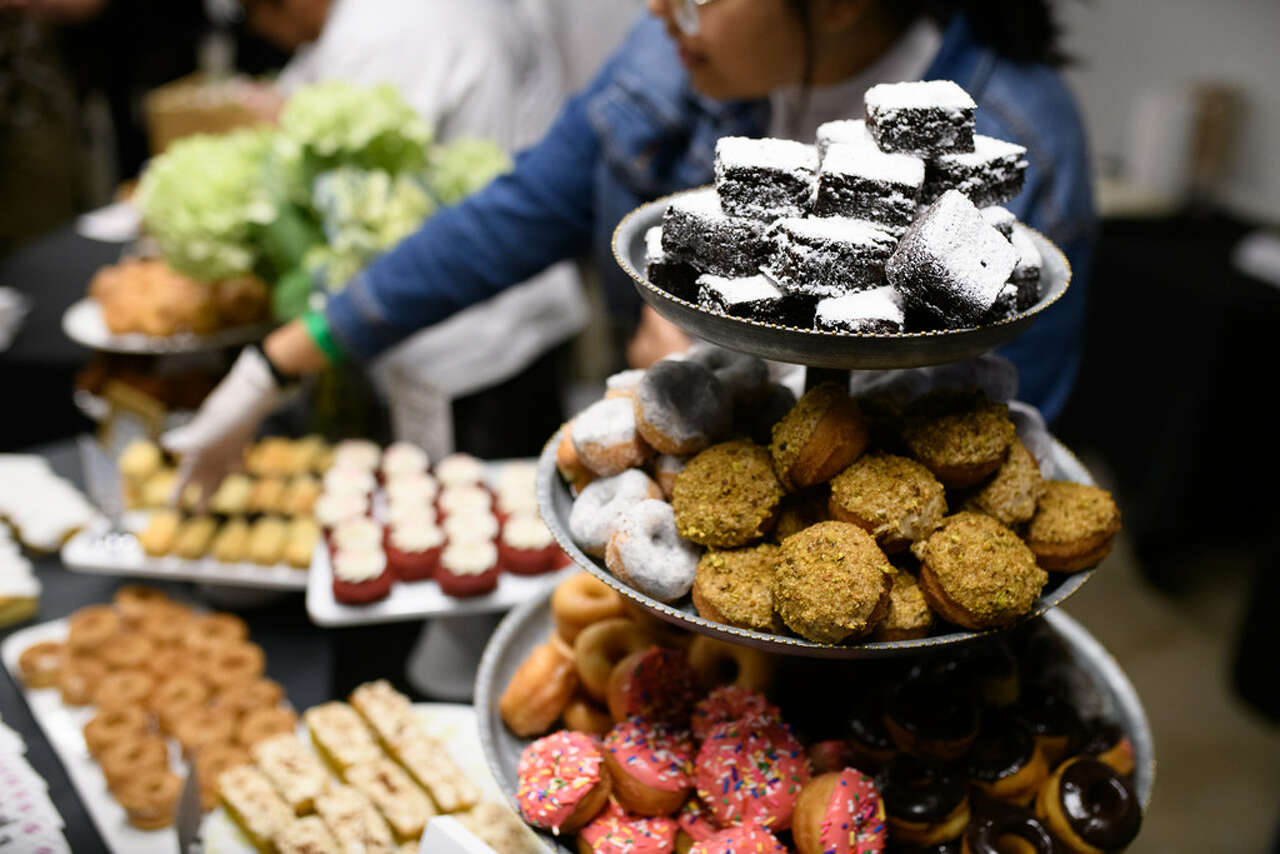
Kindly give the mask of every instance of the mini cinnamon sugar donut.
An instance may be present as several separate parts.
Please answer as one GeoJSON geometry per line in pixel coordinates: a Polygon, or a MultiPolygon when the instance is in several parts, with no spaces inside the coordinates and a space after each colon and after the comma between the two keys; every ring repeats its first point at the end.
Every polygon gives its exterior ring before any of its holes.
{"type": "Polygon", "coordinates": [[[872,537],[860,527],[846,522],[831,521],[816,524],[784,540],[774,574],[773,595],[774,606],[782,620],[791,630],[811,641],[834,644],[869,634],[887,613],[892,583],[889,562],[872,537]]]}
{"type": "Polygon", "coordinates": [[[722,685],[731,685],[761,693],[766,692],[772,683],[775,668],[773,659],[761,651],[749,647],[726,643],[706,635],[696,635],[690,644],[688,651],[689,662],[702,685],[709,689],[722,685]]]}
{"type": "Polygon", "coordinates": [[[980,630],[1008,625],[1031,610],[1049,577],[1036,563],[1036,556],[1018,536],[990,516],[963,511],[947,518],[931,536],[912,548],[920,561],[919,584],[929,607],[945,620],[971,630],[980,630]]]}
{"type": "Polygon", "coordinates": [[[66,645],[59,642],[47,641],[34,644],[23,650],[19,657],[19,668],[23,682],[29,688],[37,689],[57,686],[67,656],[66,645]]]}
{"type": "Polygon", "coordinates": [[[745,438],[716,444],[696,455],[676,478],[672,499],[676,525],[681,536],[700,545],[725,548],[744,545],[764,537],[775,523],[784,491],[774,474],[769,455],[766,449],[745,438]]]}
{"type": "Polygon", "coordinates": [[[634,468],[612,477],[606,477],[591,483],[576,498],[571,509],[569,521],[570,532],[578,546],[590,556],[603,558],[619,517],[630,506],[642,500],[661,498],[661,489],[643,472],[634,468]]]}
{"type": "Polygon", "coordinates": [[[216,647],[209,661],[209,668],[204,677],[216,688],[223,689],[231,685],[256,679],[262,676],[265,668],[265,655],[259,645],[246,641],[238,641],[216,647]]]}
{"type": "Polygon", "coordinates": [[[896,569],[891,573],[892,581],[888,612],[872,633],[873,639],[879,641],[896,641],[920,638],[928,635],[933,625],[933,615],[915,578],[906,571],[896,569]]]}
{"type": "Polygon", "coordinates": [[[1075,572],[1097,565],[1109,552],[1115,535],[1121,528],[1120,513],[1108,491],[1083,484],[1056,480],[1045,483],[1045,491],[1027,528],[1026,541],[1041,567],[1053,572],[1075,572]]]}
{"type": "Polygon", "coordinates": [[[213,613],[195,617],[188,625],[183,637],[186,646],[193,648],[216,646],[245,640],[248,636],[248,625],[239,617],[229,613],[213,613]]]}
{"type": "Polygon", "coordinates": [[[1131,784],[1111,767],[1100,761],[1086,757],[1077,757],[1060,764],[1036,796],[1035,814],[1068,850],[1077,854],[1098,854],[1123,851],[1139,833],[1143,817],[1139,800],[1131,784]]]}
{"type": "Polygon", "coordinates": [[[695,704],[691,717],[691,727],[697,741],[705,740],[713,728],[722,723],[758,720],[763,721],[781,721],[781,712],[761,694],[754,690],[733,684],[727,684],[715,688],[705,697],[695,704]]]}
{"type": "Polygon", "coordinates": [[[200,749],[210,745],[234,741],[236,722],[234,717],[228,713],[207,708],[193,707],[173,726],[172,734],[181,746],[185,756],[194,757],[200,749]]]}
{"type": "Polygon", "coordinates": [[[1134,748],[1130,740],[1119,726],[1111,722],[1099,719],[1085,722],[1082,727],[1083,734],[1077,752],[1081,755],[1092,757],[1110,766],[1120,774],[1127,777],[1133,773],[1135,766],[1134,748]]]}
{"type": "Polygon", "coordinates": [[[106,666],[96,659],[76,656],[68,656],[59,672],[58,685],[62,702],[69,706],[77,707],[89,704],[98,685],[107,672],[106,666]]]}
{"type": "Polygon", "coordinates": [[[682,728],[688,724],[696,693],[695,687],[696,677],[689,664],[685,650],[651,646],[629,655],[617,664],[611,672],[606,689],[608,709],[614,721],[621,721],[633,716],[682,728]]]}
{"type": "Polygon", "coordinates": [[[101,709],[84,725],[83,734],[86,745],[91,755],[98,756],[111,744],[147,734],[149,730],[148,719],[140,706],[117,706],[101,709]]]}
{"type": "Polygon", "coordinates": [[[236,729],[235,738],[236,742],[246,748],[251,748],[259,742],[280,734],[297,732],[298,715],[292,709],[282,706],[256,708],[246,712],[236,729]]]}
{"type": "Polygon", "coordinates": [[[690,361],[662,360],[648,369],[637,386],[634,395],[634,417],[636,428],[644,440],[659,453],[688,455],[699,452],[726,434],[732,425],[733,403],[728,391],[712,371],[700,364],[690,361]]]}
{"type": "Polygon", "coordinates": [[[786,830],[791,826],[792,814],[800,790],[810,778],[808,762],[802,746],[785,724],[759,719],[720,723],[713,727],[699,749],[695,763],[695,778],[698,795],[715,822],[722,827],[745,824],[757,824],[772,830],[786,830]]]}
{"type": "Polygon", "coordinates": [[[694,754],[693,741],[688,731],[638,717],[633,717],[616,723],[602,741],[605,766],[611,781],[613,796],[624,809],[637,815],[661,816],[673,814],[685,802],[693,787],[692,759],[694,754]]]}
{"type": "Polygon", "coordinates": [[[210,707],[216,710],[226,711],[238,719],[254,709],[274,707],[284,700],[285,694],[283,687],[279,683],[267,678],[260,678],[244,682],[236,683],[224,688],[211,698],[210,707]]]}
{"type": "Polygon", "coordinates": [[[617,664],[632,653],[647,648],[653,641],[630,620],[622,617],[604,620],[589,625],[578,634],[574,642],[575,660],[579,677],[586,693],[593,698],[602,701],[606,698],[609,678],[617,664]]]}
{"type": "Polygon", "coordinates": [[[562,428],[561,439],[557,446],[556,457],[557,469],[563,479],[570,485],[571,493],[577,496],[597,475],[581,460],[573,443],[572,437],[573,421],[568,421],[562,428]]]}
{"type": "Polygon", "coordinates": [[[990,798],[1026,807],[1030,804],[1047,777],[1050,769],[1043,750],[1025,724],[1009,716],[988,714],[979,735],[970,748],[967,759],[971,784],[990,798]]]}
{"type": "Polygon", "coordinates": [[[121,786],[116,792],[117,800],[126,812],[126,819],[130,825],[143,830],[154,830],[170,826],[173,822],[176,805],[181,791],[181,780],[166,767],[142,771],[121,786]]]}
{"type": "Polygon", "coordinates": [[[204,682],[193,675],[176,674],[159,685],[150,698],[150,704],[157,717],[162,730],[169,732],[189,710],[203,705],[209,697],[209,692],[204,682]]]}
{"type": "Polygon", "coordinates": [[[863,456],[838,474],[831,482],[830,515],[834,519],[855,524],[872,534],[886,555],[901,552],[933,531],[946,513],[947,505],[944,487],[922,464],[908,458],[882,453],[871,453],[863,456]]]}
{"type": "Polygon", "coordinates": [[[193,616],[189,608],[172,602],[154,604],[150,609],[137,620],[136,628],[159,648],[173,647],[182,644],[186,629],[193,616]]]}
{"type": "Polygon", "coordinates": [[[796,404],[773,428],[770,448],[774,469],[781,484],[790,492],[828,481],[855,461],[867,447],[868,431],[856,403],[843,388],[831,383],[822,383],[807,391],[796,404]]]}
{"type": "Polygon", "coordinates": [[[556,835],[573,833],[583,827],[605,807],[611,790],[610,778],[603,767],[604,759],[594,739],[581,733],[560,731],[533,742],[524,749],[518,764],[518,784],[516,800],[524,819],[532,825],[556,835]]]}
{"type": "Polygon", "coordinates": [[[614,720],[607,710],[598,705],[583,693],[574,696],[565,708],[562,715],[566,728],[589,735],[602,736],[612,728],[614,720]]]}
{"type": "Polygon", "coordinates": [[[972,816],[962,839],[961,854],[998,854],[1009,851],[1016,851],[1020,854],[1052,854],[1059,850],[1045,824],[1028,809],[989,799],[975,797],[972,806],[972,816]]]}
{"type": "Polygon", "coordinates": [[[578,572],[556,585],[551,598],[551,608],[557,635],[566,643],[573,644],[579,632],[588,625],[623,614],[622,597],[610,587],[587,572],[578,572]]]}
{"type": "Polygon", "coordinates": [[[155,605],[169,601],[167,594],[159,588],[146,585],[127,584],[118,588],[113,595],[113,604],[127,625],[136,626],[141,618],[148,613],[155,605]]]}
{"type": "Polygon", "coordinates": [[[773,576],[779,550],[776,545],[762,544],[757,546],[726,550],[709,550],[699,560],[691,590],[693,603],[700,616],[715,622],[766,632],[778,631],[772,597],[773,576]]]}
{"type": "Polygon", "coordinates": [[[883,851],[887,840],[885,806],[873,779],[852,767],[816,776],[802,789],[796,803],[792,824],[794,841],[800,854],[878,854],[883,851]]]}
{"type": "Polygon", "coordinates": [[[167,743],[163,737],[155,734],[145,734],[121,740],[106,746],[97,758],[110,790],[117,791],[126,783],[143,772],[156,769],[169,769],[169,756],[167,743]]]}
{"type": "Polygon", "coordinates": [[[102,644],[98,652],[99,659],[112,670],[144,669],[154,652],[155,647],[146,636],[135,632],[122,632],[102,644]]]}
{"type": "Polygon", "coordinates": [[[1004,462],[1016,433],[1006,405],[993,402],[979,389],[937,389],[911,403],[904,416],[903,438],[913,457],[930,470],[941,483],[950,488],[973,486],[998,470],[1004,462]]]}
{"type": "Polygon", "coordinates": [[[652,598],[665,602],[676,601],[688,593],[697,570],[699,551],[679,535],[671,504],[655,499],[645,499],[626,508],[620,515],[605,552],[606,566],[620,581],[652,598]]]}
{"type": "Polygon", "coordinates": [[[549,641],[535,648],[519,666],[512,676],[499,700],[499,712],[508,729],[517,736],[526,737],[545,734],[565,711],[578,686],[578,678],[573,659],[563,654],[549,641]]]}
{"type": "Polygon", "coordinates": [[[971,813],[967,778],[946,764],[918,759],[907,754],[900,754],[887,764],[878,777],[878,787],[883,797],[890,836],[897,842],[923,846],[937,845],[960,837],[969,822],[971,813]]]}
{"type": "Polygon", "coordinates": [[[579,460],[598,476],[607,477],[619,474],[631,468],[642,466],[653,452],[638,432],[632,401],[627,399],[607,399],[596,402],[572,418],[571,438],[579,460]]]}
{"type": "Polygon", "coordinates": [[[633,815],[611,800],[602,812],[579,832],[577,843],[578,854],[669,854],[673,849],[678,828],[677,822],[670,817],[633,815]]]}
{"type": "Polygon", "coordinates": [[[139,670],[121,670],[108,672],[100,681],[93,694],[93,704],[101,708],[116,708],[124,706],[136,706],[145,707],[150,696],[155,687],[155,681],[149,673],[139,670]]]}
{"type": "Polygon", "coordinates": [[[1015,528],[1030,520],[1036,512],[1037,505],[1045,490],[1045,482],[1042,477],[1038,463],[1022,442],[1015,436],[1011,443],[1007,458],[993,477],[965,498],[963,508],[987,514],[1008,527],[1015,528]]]}
{"type": "Polygon", "coordinates": [[[69,617],[67,645],[70,650],[80,653],[90,653],[95,651],[109,639],[115,636],[122,629],[122,621],[118,613],[108,605],[90,605],[77,610],[69,617]]]}

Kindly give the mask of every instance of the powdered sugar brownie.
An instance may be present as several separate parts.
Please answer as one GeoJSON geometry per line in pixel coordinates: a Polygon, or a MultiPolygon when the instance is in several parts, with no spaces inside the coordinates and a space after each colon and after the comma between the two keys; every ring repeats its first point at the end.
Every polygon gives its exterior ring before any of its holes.
{"type": "Polygon", "coordinates": [[[879,149],[863,119],[844,119],[823,123],[816,130],[816,146],[820,161],[824,161],[827,153],[832,145],[841,144],[864,145],[879,149]]]}
{"type": "Polygon", "coordinates": [[[715,182],[722,209],[729,215],[753,218],[769,222],[781,217],[802,216],[808,212],[812,204],[813,182],[818,163],[817,151],[813,146],[794,141],[768,138],[722,137],[717,141],[715,155],[715,182]]]}
{"type": "Polygon", "coordinates": [[[981,208],[980,212],[985,220],[1007,238],[1011,240],[1016,216],[1005,207],[998,205],[990,205],[981,208]]]}
{"type": "Polygon", "coordinates": [[[775,248],[763,270],[790,293],[818,297],[839,295],[876,286],[882,281],[885,262],[893,252],[897,241],[893,235],[871,222],[843,217],[793,218],[779,220],[768,230],[775,248]]]}
{"type": "Polygon", "coordinates": [[[743,318],[769,322],[778,321],[786,295],[772,280],[761,274],[732,278],[703,274],[697,278],[697,304],[701,309],[743,318]]]}
{"type": "Polygon", "coordinates": [[[835,143],[829,147],[819,172],[814,210],[816,216],[838,216],[855,217],[871,221],[895,233],[904,232],[914,219],[919,195],[925,179],[925,165],[921,159],[907,154],[883,153],[869,140],[862,143],[835,143]]]}
{"type": "Polygon", "coordinates": [[[647,230],[645,235],[646,247],[646,263],[645,272],[650,283],[681,299],[692,302],[696,297],[696,279],[699,274],[697,269],[691,265],[672,256],[663,246],[663,230],[661,226],[654,226],[647,230]]]}
{"type": "Polygon", "coordinates": [[[864,97],[864,103],[867,126],[882,152],[906,152],[929,156],[973,150],[976,103],[958,84],[947,80],[934,80],[879,84],[868,89],[864,97]]]}
{"type": "Polygon", "coordinates": [[[638,433],[632,401],[625,398],[611,398],[596,402],[577,415],[572,422],[572,441],[580,460],[598,475],[608,477],[643,464],[651,451],[638,433]]]}
{"type": "Polygon", "coordinates": [[[442,591],[447,595],[458,597],[483,595],[495,589],[499,578],[498,555],[496,546],[489,540],[474,540],[449,543],[441,554],[436,576],[442,591]]]}
{"type": "Polygon", "coordinates": [[[947,325],[958,327],[976,324],[991,308],[1014,269],[1018,252],[996,229],[987,223],[974,205],[961,193],[949,189],[912,225],[885,266],[885,273],[890,283],[897,287],[909,303],[917,305],[947,325]]]}
{"type": "Polygon", "coordinates": [[[723,210],[715,189],[710,188],[680,195],[670,205],[663,217],[662,246],[671,258],[689,263],[701,271],[723,276],[743,276],[755,274],[768,255],[769,245],[764,236],[766,223],[755,219],[728,216],[723,210]]]}
{"type": "Polygon", "coordinates": [[[442,488],[466,485],[477,485],[484,481],[486,471],[483,463],[473,456],[462,453],[454,453],[447,456],[438,462],[435,469],[435,475],[442,488]]]}
{"type": "Polygon", "coordinates": [[[1025,229],[1013,229],[1010,239],[1013,247],[1018,253],[1018,258],[1009,281],[1017,290],[1016,306],[1018,311],[1025,311],[1033,306],[1039,300],[1040,278],[1042,263],[1042,256],[1025,229]]]}
{"type": "Polygon", "coordinates": [[[1028,163],[1025,158],[1026,147],[980,134],[974,137],[974,151],[942,155],[929,160],[926,167],[924,185],[920,193],[920,203],[929,205],[948,189],[955,189],[963,193],[977,206],[984,207],[1009,201],[1021,191],[1028,163]]]}
{"type": "Polygon", "coordinates": [[[894,286],[884,286],[837,297],[829,297],[818,301],[815,312],[814,329],[857,334],[874,334],[901,333],[905,327],[905,316],[902,296],[894,286]]]}

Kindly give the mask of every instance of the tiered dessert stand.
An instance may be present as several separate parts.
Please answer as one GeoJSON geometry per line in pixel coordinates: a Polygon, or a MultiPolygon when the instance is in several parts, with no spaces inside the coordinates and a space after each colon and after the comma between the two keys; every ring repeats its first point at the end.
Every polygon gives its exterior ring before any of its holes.
{"type": "MultiPolygon", "coordinates": [[[[614,234],[614,256],[648,305],[688,334],[734,351],[776,361],[807,366],[808,386],[831,379],[848,386],[851,371],[920,367],[961,361],[990,351],[1020,336],[1041,312],[1058,300],[1070,285],[1071,271],[1067,259],[1050,240],[1021,224],[1042,255],[1041,298],[1031,309],[1013,318],[977,328],[900,334],[854,335],[789,327],[709,312],[650,283],[645,274],[645,232],[660,223],[672,196],[639,207],[621,221],[614,234]]],[[[539,460],[538,487],[540,511],[555,537],[575,562],[637,606],[682,629],[777,654],[833,659],[852,659],[906,655],[969,642],[988,633],[958,630],[914,640],[824,644],[715,623],[698,615],[690,602],[666,605],[617,580],[601,562],[583,553],[569,533],[568,522],[573,496],[556,469],[555,458],[561,435],[558,431],[547,444],[539,460]]],[[[1112,719],[1117,721],[1132,741],[1135,753],[1134,785],[1144,806],[1149,802],[1155,775],[1154,745],[1145,712],[1131,684],[1109,653],[1078,623],[1054,608],[1085,584],[1093,569],[1051,579],[1034,608],[1018,622],[1043,617],[1072,651],[1077,664],[1092,678],[1112,719]]],[[[510,797],[515,791],[517,758],[527,742],[507,732],[497,711],[497,700],[520,663],[553,629],[548,599],[533,600],[507,616],[491,640],[481,662],[475,692],[482,742],[493,773],[510,797]]],[[[1052,449],[1053,477],[1093,484],[1087,469],[1056,440],[1052,449]]],[[[570,851],[563,842],[547,839],[557,850],[570,851]]]]}

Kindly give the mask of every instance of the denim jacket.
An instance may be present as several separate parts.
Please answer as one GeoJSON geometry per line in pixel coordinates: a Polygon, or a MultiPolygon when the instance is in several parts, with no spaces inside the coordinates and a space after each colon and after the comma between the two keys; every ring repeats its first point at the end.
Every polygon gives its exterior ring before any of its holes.
{"type": "MultiPolygon", "coordinates": [[[[636,206],[659,196],[712,182],[715,140],[726,135],[762,136],[769,124],[768,101],[716,102],[696,94],[659,19],[645,16],[588,87],[570,99],[543,140],[517,156],[513,171],[453,208],[437,213],[423,227],[375,262],[328,303],[326,314],[332,332],[348,356],[367,360],[422,327],[433,324],[565,258],[593,253],[606,283],[606,301],[612,313],[626,318],[638,312],[640,298],[612,259],[611,236],[618,221],[636,206]]],[[[1047,66],[1009,62],[975,40],[963,15],[947,23],[941,46],[924,79],[955,79],[977,102],[977,132],[1024,144],[1029,162],[1024,190],[1007,206],[1017,217],[1053,239],[1069,258],[1074,278],[1068,293],[1015,342],[1002,350],[1020,368],[1020,398],[1040,407],[1047,420],[1057,416],[1068,396],[1078,367],[1087,275],[1096,233],[1086,141],[1079,113],[1061,78],[1047,66]]]]}

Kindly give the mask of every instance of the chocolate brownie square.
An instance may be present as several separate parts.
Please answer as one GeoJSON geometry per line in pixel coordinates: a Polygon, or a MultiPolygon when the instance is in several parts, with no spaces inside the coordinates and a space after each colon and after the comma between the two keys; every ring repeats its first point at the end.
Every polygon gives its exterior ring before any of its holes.
{"type": "Polygon", "coordinates": [[[872,222],[899,236],[910,226],[915,217],[918,196],[924,180],[925,166],[922,160],[911,155],[882,153],[871,141],[863,143],[831,143],[819,169],[814,212],[816,216],[839,216],[857,218],[872,222]]]}
{"type": "Polygon", "coordinates": [[[1018,314],[1018,288],[1012,281],[1002,287],[995,302],[982,320],[982,324],[987,324],[997,322],[1014,317],[1018,314]]]}
{"type": "Polygon", "coordinates": [[[784,301],[786,294],[766,276],[759,274],[753,276],[730,278],[707,274],[702,274],[697,281],[699,290],[698,304],[701,309],[737,317],[770,322],[780,322],[784,301]]]}
{"type": "Polygon", "coordinates": [[[1025,229],[1019,228],[1012,232],[1011,242],[1019,257],[1009,280],[1017,289],[1016,307],[1019,312],[1025,311],[1035,305],[1040,296],[1040,277],[1042,265],[1042,256],[1025,229]]]}
{"type": "Polygon", "coordinates": [[[646,275],[650,283],[681,299],[693,302],[697,297],[697,278],[700,274],[698,270],[688,263],[674,259],[662,247],[662,226],[654,226],[647,230],[645,235],[646,247],[646,275]]]}
{"type": "Polygon", "coordinates": [[[897,241],[893,234],[868,221],[841,217],[822,218],[792,218],[780,220],[770,228],[768,234],[773,239],[774,251],[762,269],[790,293],[818,297],[836,296],[877,286],[883,281],[884,264],[892,253],[897,241]]]}
{"type": "Polygon", "coordinates": [[[1012,239],[1013,226],[1016,221],[1014,214],[1004,207],[997,205],[990,205],[980,209],[983,218],[1008,239],[1012,239]]]}
{"type": "Polygon", "coordinates": [[[907,301],[932,313],[944,327],[957,328],[979,323],[991,308],[1014,269],[1019,255],[1011,243],[983,218],[977,207],[958,191],[947,190],[908,230],[885,265],[885,273],[889,283],[897,287],[907,301]]]}
{"type": "Polygon", "coordinates": [[[1014,198],[1022,189],[1028,164],[1025,147],[983,135],[975,135],[973,152],[941,155],[927,161],[924,186],[920,194],[920,202],[929,205],[949,189],[955,189],[965,194],[976,206],[983,207],[1000,204],[1014,198]]]}
{"type": "Polygon", "coordinates": [[[864,104],[867,126],[882,151],[911,153],[923,156],[935,156],[948,153],[973,151],[976,103],[960,86],[949,80],[934,80],[881,84],[872,87],[865,93],[864,104]]]}
{"type": "Polygon", "coordinates": [[[901,333],[906,325],[902,295],[894,287],[886,285],[837,297],[832,297],[820,300],[816,307],[814,325],[815,329],[855,334],[874,334],[901,333]]]}
{"type": "Polygon", "coordinates": [[[701,271],[729,277],[754,275],[772,251],[772,243],[765,238],[766,224],[754,219],[727,216],[722,209],[715,189],[706,189],[683,194],[674,199],[664,215],[662,229],[662,248],[672,260],[686,262],[701,271]]]}
{"type": "Polygon", "coordinates": [[[816,132],[815,144],[819,155],[819,165],[825,157],[827,151],[833,144],[867,144],[878,148],[863,119],[844,119],[824,123],[819,126],[816,132]]]}
{"type": "Polygon", "coordinates": [[[806,215],[812,204],[814,178],[818,163],[816,148],[803,143],[779,139],[753,139],[742,137],[724,137],[717,141],[715,159],[715,184],[723,209],[727,214],[771,222],[779,218],[806,215]]]}

